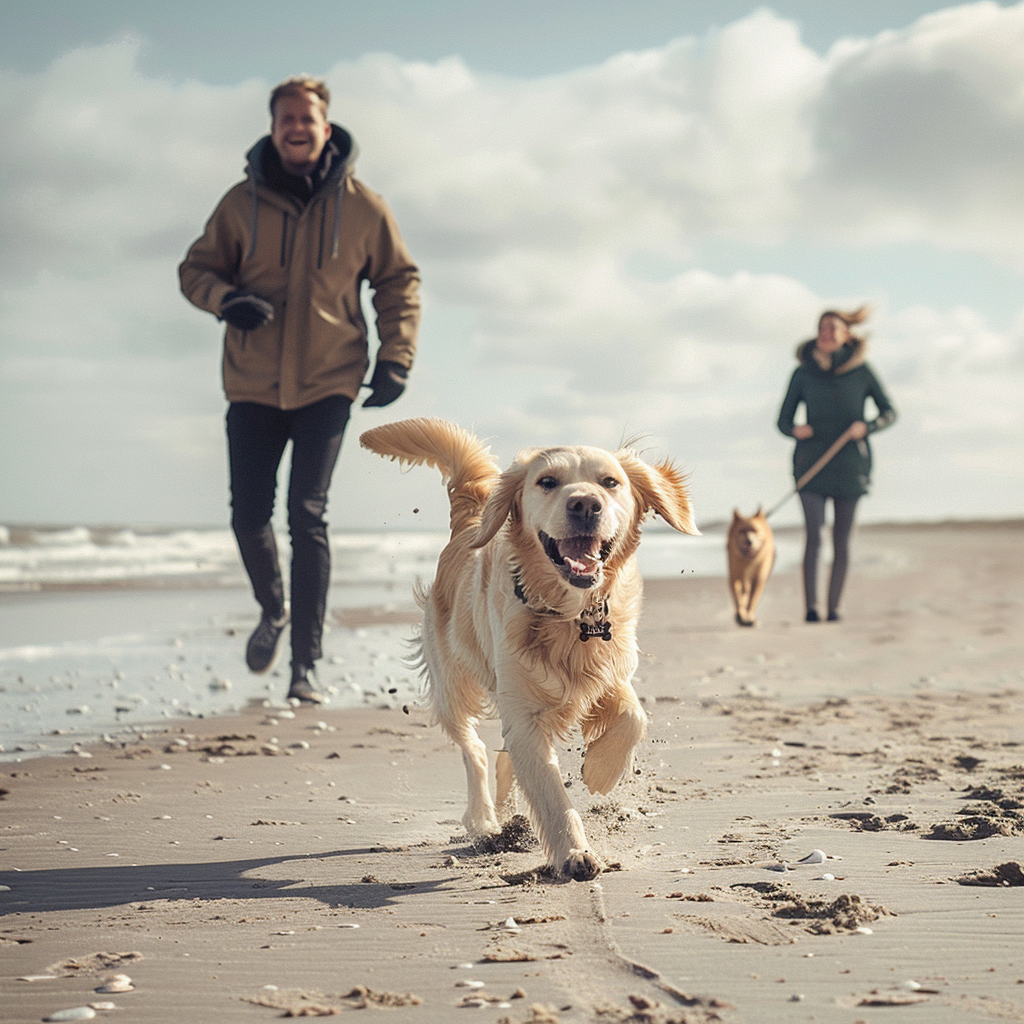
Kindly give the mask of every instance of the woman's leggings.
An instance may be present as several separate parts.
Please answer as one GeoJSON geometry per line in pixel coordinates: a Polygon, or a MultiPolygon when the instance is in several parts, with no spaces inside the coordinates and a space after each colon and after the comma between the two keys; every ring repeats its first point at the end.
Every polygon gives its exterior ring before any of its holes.
{"type": "Polygon", "coordinates": [[[232,527],[257,600],[266,614],[278,619],[285,610],[284,588],[272,524],[278,468],[289,440],[293,444],[287,506],[292,551],[291,570],[291,633],[292,663],[310,666],[321,657],[321,644],[330,574],[330,553],[324,516],[330,483],[349,416],[351,401],[345,396],[331,396],[298,410],[284,410],[248,402],[233,402],[226,413],[232,507],[232,527]]]}
{"type": "MultiPolygon", "coordinates": [[[[858,497],[833,497],[833,562],[828,593],[828,614],[833,615],[837,614],[848,567],[849,557],[849,541],[852,530],[858,497]]],[[[806,608],[817,610],[817,575],[822,531],[825,519],[826,496],[802,491],[799,495],[803,508],[806,530],[806,544],[803,563],[803,572],[806,608]]]]}

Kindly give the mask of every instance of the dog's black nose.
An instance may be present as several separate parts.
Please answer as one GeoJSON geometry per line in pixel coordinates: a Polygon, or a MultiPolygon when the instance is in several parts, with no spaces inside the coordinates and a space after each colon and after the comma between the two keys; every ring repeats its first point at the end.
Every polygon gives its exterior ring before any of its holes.
{"type": "Polygon", "coordinates": [[[599,517],[603,510],[603,503],[599,497],[591,495],[572,495],[568,500],[566,505],[568,514],[573,520],[589,522],[599,517]]]}

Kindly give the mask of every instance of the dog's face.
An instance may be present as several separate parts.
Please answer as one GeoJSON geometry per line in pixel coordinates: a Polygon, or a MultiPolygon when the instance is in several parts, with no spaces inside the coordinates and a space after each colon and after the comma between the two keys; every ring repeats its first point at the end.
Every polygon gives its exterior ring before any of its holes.
{"type": "Polygon", "coordinates": [[[745,558],[751,558],[761,550],[766,541],[769,527],[766,520],[760,510],[752,517],[743,517],[735,510],[729,533],[729,541],[733,548],[745,558]]]}
{"type": "Polygon", "coordinates": [[[486,501],[475,548],[488,543],[511,515],[511,539],[521,552],[535,554],[532,564],[549,565],[562,583],[578,588],[592,588],[603,583],[606,568],[617,565],[630,556],[639,544],[641,523],[650,510],[662,516],[673,528],[686,533],[697,533],[682,475],[668,463],[651,467],[628,448],[612,453],[600,448],[577,446],[525,450],[502,476],[486,501]]]}
{"type": "Polygon", "coordinates": [[[635,501],[628,475],[615,457],[602,449],[587,447],[550,448],[536,453],[526,463],[520,500],[523,528],[536,542],[564,581],[577,588],[590,588],[601,582],[606,561],[623,539],[635,515],[635,501]]]}

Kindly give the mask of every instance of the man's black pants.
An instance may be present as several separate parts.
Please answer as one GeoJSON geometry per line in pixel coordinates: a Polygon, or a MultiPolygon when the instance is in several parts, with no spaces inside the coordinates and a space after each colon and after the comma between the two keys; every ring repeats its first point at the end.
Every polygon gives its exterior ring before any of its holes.
{"type": "Polygon", "coordinates": [[[292,441],[291,471],[288,492],[288,521],[292,550],[291,575],[291,640],[292,664],[312,666],[322,655],[321,643],[330,575],[330,551],[324,514],[332,475],[350,413],[351,400],[343,396],[331,396],[301,409],[285,410],[249,402],[230,403],[226,419],[228,443],[233,531],[258,604],[265,613],[277,620],[285,611],[284,588],[272,524],[278,470],[287,442],[292,441]]]}

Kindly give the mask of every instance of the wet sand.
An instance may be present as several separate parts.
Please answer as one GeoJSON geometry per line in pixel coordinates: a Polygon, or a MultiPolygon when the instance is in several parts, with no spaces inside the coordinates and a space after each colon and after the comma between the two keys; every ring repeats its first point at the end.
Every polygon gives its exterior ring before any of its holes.
{"type": "Polygon", "coordinates": [[[380,1010],[389,1021],[602,1022],[1004,1021],[1024,1020],[1024,659],[1024,525],[1010,523],[860,529],[841,623],[804,624],[798,575],[783,572],[771,580],[756,630],[735,627],[724,580],[697,578],[648,584],[638,688],[652,721],[635,774],[606,798],[591,798],[580,783],[577,743],[564,750],[563,770],[594,846],[612,868],[592,883],[557,883],[539,874],[540,856],[521,835],[495,851],[473,848],[460,825],[465,791],[460,757],[418,709],[252,709],[237,716],[171,723],[144,738],[90,746],[79,756],[45,757],[0,765],[0,947],[0,1021],[34,1021],[68,1008],[113,1002],[96,1019],[251,1021],[380,1010]],[[131,992],[98,994],[103,980],[120,972],[132,978],[131,992]]]}

